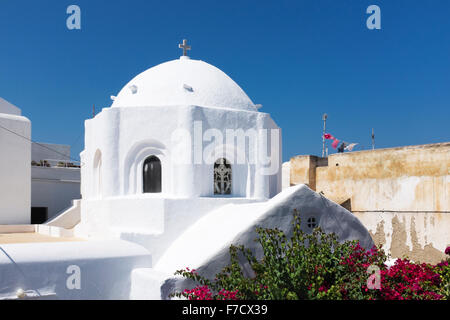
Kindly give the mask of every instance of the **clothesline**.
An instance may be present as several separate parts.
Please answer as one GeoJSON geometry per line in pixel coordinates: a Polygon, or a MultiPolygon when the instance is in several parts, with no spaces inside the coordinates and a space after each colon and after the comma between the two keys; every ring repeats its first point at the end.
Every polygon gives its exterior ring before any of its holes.
{"type": "Polygon", "coordinates": [[[359,144],[357,143],[350,143],[343,141],[340,140],[334,137],[333,135],[329,134],[324,134],[325,141],[326,140],[333,140],[332,146],[334,149],[338,149],[338,153],[342,153],[346,151],[353,151],[353,149],[359,144]],[[339,145],[339,149],[338,147],[339,145]]]}

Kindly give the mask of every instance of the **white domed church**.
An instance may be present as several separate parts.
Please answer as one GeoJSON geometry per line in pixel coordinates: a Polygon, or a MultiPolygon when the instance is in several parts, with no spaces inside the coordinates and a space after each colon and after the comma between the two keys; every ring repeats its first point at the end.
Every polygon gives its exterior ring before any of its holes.
{"type": "Polygon", "coordinates": [[[258,148],[265,148],[264,141],[253,133],[269,132],[278,127],[268,114],[261,113],[241,88],[223,72],[208,63],[183,56],[179,59],[161,64],[142,73],[129,82],[119,93],[111,107],[103,110],[96,118],[86,122],[86,150],[82,153],[83,171],[83,197],[87,199],[145,194],[157,194],[161,197],[211,197],[226,194],[235,197],[264,199],[275,196],[281,189],[280,164],[280,140],[275,141],[276,149],[272,151],[268,160],[276,163],[276,171],[266,179],[262,170],[258,173],[257,156],[258,148]],[[230,174],[224,190],[218,185],[217,176],[215,181],[214,168],[217,161],[223,160],[230,174]],[[240,150],[234,141],[225,141],[227,130],[235,133],[235,140],[246,138],[240,150]]]}
{"type": "Polygon", "coordinates": [[[102,225],[101,232],[124,227],[129,230],[137,228],[141,231],[147,227],[152,231],[161,217],[173,210],[185,211],[185,199],[197,199],[199,213],[227,203],[262,201],[273,197],[281,191],[281,143],[280,130],[268,113],[262,113],[241,88],[221,70],[203,61],[195,60],[183,55],[178,59],[164,63],[143,72],[127,83],[114,100],[112,107],[103,109],[94,119],[86,121],[85,148],[81,155],[82,169],[82,191],[84,220],[95,219],[103,214],[110,216],[110,228],[102,225]]]}

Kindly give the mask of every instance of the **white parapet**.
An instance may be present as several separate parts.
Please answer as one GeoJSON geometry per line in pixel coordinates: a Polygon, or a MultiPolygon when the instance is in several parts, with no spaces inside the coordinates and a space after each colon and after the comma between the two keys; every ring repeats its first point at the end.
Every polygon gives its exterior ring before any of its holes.
{"type": "Polygon", "coordinates": [[[88,300],[119,299],[130,299],[131,275],[134,269],[151,267],[151,257],[148,251],[137,245],[123,240],[97,241],[81,241],[43,243],[9,244],[0,246],[0,299],[11,299],[17,296],[17,290],[21,289],[25,292],[29,292],[31,298],[44,299],[50,298],[67,300],[78,299],[88,300]]]}
{"type": "Polygon", "coordinates": [[[50,221],[45,224],[49,226],[58,227],[70,230],[80,223],[81,219],[81,200],[73,200],[73,206],[63,212],[50,221]]]}

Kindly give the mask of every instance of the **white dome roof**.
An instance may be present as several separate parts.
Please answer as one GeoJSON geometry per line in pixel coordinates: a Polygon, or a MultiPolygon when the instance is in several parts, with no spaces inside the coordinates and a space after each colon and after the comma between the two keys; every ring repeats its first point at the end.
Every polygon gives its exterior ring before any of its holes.
{"type": "Polygon", "coordinates": [[[242,89],[229,77],[223,72],[217,68],[207,63],[197,60],[193,60],[187,57],[182,58],[164,63],[149,69],[138,75],[123,88],[115,99],[112,107],[168,106],[181,105],[191,105],[208,107],[225,108],[253,111],[257,110],[254,104],[242,89]]]}

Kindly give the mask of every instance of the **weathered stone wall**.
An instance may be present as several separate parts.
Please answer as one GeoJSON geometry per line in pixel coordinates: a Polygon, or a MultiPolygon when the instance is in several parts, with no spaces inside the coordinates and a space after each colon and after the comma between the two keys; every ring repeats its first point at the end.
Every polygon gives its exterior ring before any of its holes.
{"type": "Polygon", "coordinates": [[[444,257],[443,251],[450,242],[450,180],[449,176],[450,166],[450,143],[435,144],[339,154],[328,156],[328,164],[324,159],[312,156],[299,156],[291,159],[290,182],[292,186],[301,183],[307,184],[313,189],[353,212],[371,232],[376,243],[381,244],[395,257],[407,256],[414,260],[420,261],[435,262],[444,257]]]}
{"type": "Polygon", "coordinates": [[[414,261],[437,263],[445,258],[444,250],[450,243],[450,213],[428,212],[358,212],[353,214],[355,214],[371,234],[374,241],[377,245],[382,245],[385,250],[395,258],[400,258],[407,257],[414,261]]]}

